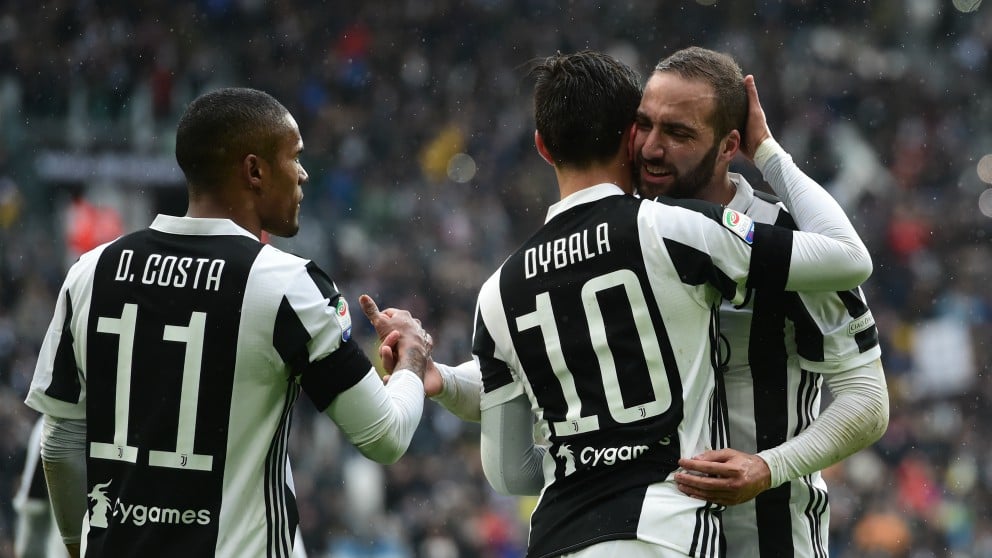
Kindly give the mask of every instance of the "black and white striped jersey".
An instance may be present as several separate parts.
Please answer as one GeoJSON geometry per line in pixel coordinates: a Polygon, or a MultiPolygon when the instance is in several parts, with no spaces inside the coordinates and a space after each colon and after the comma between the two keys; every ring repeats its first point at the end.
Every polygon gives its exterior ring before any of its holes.
{"type": "Polygon", "coordinates": [[[297,521],[295,498],[287,470],[287,441],[292,408],[302,388],[320,410],[370,371],[370,362],[350,338],[351,319],[347,303],[327,276],[313,263],[264,244],[229,220],[159,216],[149,229],[127,235],[82,256],[66,276],[26,402],[37,410],[57,417],[87,420],[88,556],[252,556],[289,557],[297,521]]]}
{"type": "Polygon", "coordinates": [[[722,406],[716,402],[713,345],[715,311],[721,296],[741,304],[748,284],[782,288],[788,273],[793,240],[791,231],[751,223],[747,217],[717,206],[697,202],[703,214],[625,195],[615,185],[604,184],[575,193],[552,207],[545,225],[508,259],[483,286],[479,298],[473,351],[479,361],[483,380],[482,411],[527,394],[549,448],[544,460],[544,489],[532,517],[528,556],[554,556],[605,540],[634,538],[674,548],[694,557],[721,555],[720,508],[679,493],[671,477],[679,457],[726,445],[722,406]]]}
{"type": "MultiPolygon", "coordinates": [[[[857,367],[880,357],[877,329],[861,290],[834,292],[786,292],[757,288],[742,307],[724,303],[721,309],[720,329],[730,345],[729,360],[724,377],[728,403],[731,448],[753,453],[775,447],[801,433],[819,415],[822,375],[857,367]]],[[[766,491],[750,502],[728,508],[723,516],[730,558],[756,558],[760,556],[826,558],[829,514],[826,485],[818,472],[766,491]]],[[[739,175],[731,174],[738,191],[728,207],[749,215],[755,222],[796,228],[784,206],[774,197],[755,190],[739,175]]]]}

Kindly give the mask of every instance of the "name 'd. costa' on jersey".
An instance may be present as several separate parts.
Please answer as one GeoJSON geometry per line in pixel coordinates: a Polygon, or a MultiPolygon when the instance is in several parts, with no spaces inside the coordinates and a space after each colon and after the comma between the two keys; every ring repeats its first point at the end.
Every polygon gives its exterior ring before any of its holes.
{"type": "Polygon", "coordinates": [[[556,270],[561,269],[571,264],[587,260],[610,251],[609,231],[608,224],[604,222],[597,225],[594,232],[595,240],[590,238],[590,228],[572,234],[567,237],[555,239],[527,249],[524,256],[525,262],[525,278],[529,279],[535,277],[538,272],[547,272],[552,268],[556,270]]]}
{"type": "Polygon", "coordinates": [[[224,259],[217,259],[182,257],[153,253],[147,256],[142,270],[139,276],[132,272],[132,261],[135,255],[133,250],[125,249],[121,253],[114,278],[116,281],[131,282],[139,279],[142,284],[181,288],[187,287],[195,289],[219,291],[225,263],[224,259]]]}

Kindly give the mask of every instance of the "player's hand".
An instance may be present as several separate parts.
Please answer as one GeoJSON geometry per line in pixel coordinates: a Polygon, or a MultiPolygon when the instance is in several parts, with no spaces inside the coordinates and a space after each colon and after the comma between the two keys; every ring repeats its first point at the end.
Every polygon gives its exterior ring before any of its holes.
{"type": "Polygon", "coordinates": [[[749,75],[744,78],[744,82],[748,103],[748,110],[746,127],[743,140],[740,147],[740,151],[748,160],[753,161],[757,149],[763,141],[772,137],[765,115],[758,96],[753,75],[749,75]]]}
{"type": "Polygon", "coordinates": [[[679,465],[683,470],[676,473],[675,480],[680,491],[692,497],[723,505],[734,505],[749,501],[771,486],[771,473],[766,462],[758,456],[728,448],[728,449],[706,451],[691,459],[685,458],[679,460],[679,465]]]}
{"type": "MultiPolygon", "coordinates": [[[[383,382],[388,384],[391,375],[395,367],[395,353],[393,349],[400,337],[397,331],[392,331],[382,342],[379,348],[379,355],[384,369],[387,373],[383,378],[383,382]]],[[[443,379],[432,358],[428,360],[423,379],[425,395],[429,397],[433,397],[441,393],[443,389],[443,379]]]]}
{"type": "Polygon", "coordinates": [[[396,367],[410,369],[423,379],[433,345],[432,337],[421,327],[420,320],[414,319],[408,311],[392,308],[381,311],[371,297],[363,294],[359,298],[359,302],[366,316],[372,324],[381,340],[391,342],[380,345],[380,356],[387,371],[391,372],[396,367]],[[394,331],[400,336],[393,343],[389,336],[394,331]],[[389,354],[384,350],[382,346],[389,347],[389,354]]]}
{"type": "Polygon", "coordinates": [[[383,368],[387,375],[383,378],[384,382],[388,382],[389,375],[394,371],[396,363],[396,353],[394,350],[401,336],[398,331],[394,330],[387,334],[385,338],[381,340],[378,352],[383,368]]]}
{"type": "Polygon", "coordinates": [[[439,395],[443,389],[443,379],[433,360],[429,358],[423,379],[424,387],[426,396],[431,397],[439,395]]]}
{"type": "MultiPolygon", "coordinates": [[[[439,395],[443,389],[444,383],[441,375],[432,359],[428,359],[427,366],[422,380],[424,385],[425,396],[432,397],[439,395]]],[[[390,368],[389,373],[382,378],[385,385],[391,377],[392,368],[390,368]]],[[[392,352],[387,348],[390,353],[392,352]]]]}

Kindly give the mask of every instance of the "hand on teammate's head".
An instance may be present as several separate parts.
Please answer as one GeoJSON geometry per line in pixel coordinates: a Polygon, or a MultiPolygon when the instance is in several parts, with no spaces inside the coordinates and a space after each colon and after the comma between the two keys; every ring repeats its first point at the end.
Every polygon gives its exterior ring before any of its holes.
{"type": "Polygon", "coordinates": [[[753,74],[743,78],[748,100],[748,110],[746,128],[743,132],[743,139],[740,150],[744,156],[753,161],[757,149],[763,141],[772,137],[757,91],[753,74]]]}

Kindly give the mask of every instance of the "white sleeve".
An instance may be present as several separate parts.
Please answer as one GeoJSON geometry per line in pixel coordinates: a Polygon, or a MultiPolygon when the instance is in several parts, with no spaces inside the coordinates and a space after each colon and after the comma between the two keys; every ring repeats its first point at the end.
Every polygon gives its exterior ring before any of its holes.
{"type": "Polygon", "coordinates": [[[442,363],[434,362],[442,378],[442,389],[439,394],[431,398],[453,414],[463,420],[478,423],[481,419],[480,409],[482,385],[481,369],[474,359],[455,366],[450,366],[442,363]]]}
{"type": "Polygon", "coordinates": [[[383,384],[373,367],[361,380],[335,397],[325,412],[341,429],[348,440],[366,457],[381,463],[395,463],[407,449],[421,417],[423,408],[424,390],[422,380],[414,373],[403,368],[392,374],[388,386],[383,384]]]}
{"type": "Polygon", "coordinates": [[[771,488],[835,464],[878,440],[886,430],[889,416],[889,404],[886,384],[880,358],[868,363],[843,372],[824,376],[834,398],[832,402],[807,429],[797,436],[774,448],[757,453],[768,465],[771,472],[771,488]]]}
{"type": "Polygon", "coordinates": [[[539,495],[544,485],[542,462],[547,450],[543,447],[535,445],[533,436],[534,420],[529,401],[526,396],[522,394],[506,402],[486,409],[481,412],[481,437],[480,450],[483,469],[488,481],[498,493],[514,495],[539,495]]]}
{"type": "Polygon", "coordinates": [[[67,545],[80,543],[83,519],[88,509],[87,503],[86,464],[86,421],[77,419],[61,419],[45,414],[41,443],[41,454],[53,513],[64,543],[67,545]]]}
{"type": "MultiPolygon", "coordinates": [[[[829,256],[833,249],[823,245],[825,240],[814,236],[794,246],[793,263],[798,259],[819,259],[822,263],[820,270],[831,265],[854,266],[867,266],[869,275],[871,271],[871,259],[866,247],[844,211],[829,193],[797,167],[792,158],[772,137],[763,142],[756,151],[754,160],[757,167],[791,214],[799,230],[822,235],[840,243],[843,251],[836,257],[829,256]],[[826,252],[832,261],[824,261],[817,252],[826,252]]],[[[794,280],[807,280],[801,277],[794,279],[792,275],[804,275],[801,267],[796,273],[790,275],[790,286],[794,280]]]]}

